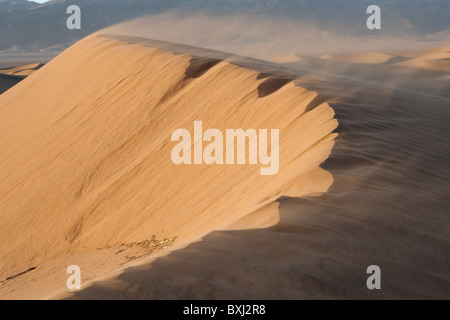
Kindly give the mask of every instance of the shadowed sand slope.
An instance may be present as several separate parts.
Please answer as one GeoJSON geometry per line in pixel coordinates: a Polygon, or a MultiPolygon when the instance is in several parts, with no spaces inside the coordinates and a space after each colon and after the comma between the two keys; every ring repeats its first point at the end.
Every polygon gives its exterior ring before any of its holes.
{"type": "MultiPolygon", "coordinates": [[[[200,58],[102,37],[90,37],[81,41],[49,63],[31,77],[0,96],[0,219],[0,277],[3,287],[0,291],[2,297],[21,297],[21,289],[38,284],[18,283],[15,288],[12,276],[46,276],[44,265],[49,261],[110,247],[144,242],[149,239],[176,239],[174,248],[184,246],[214,230],[266,227],[276,223],[279,218],[263,208],[282,196],[296,196],[315,195],[327,191],[333,180],[331,174],[318,167],[329,156],[337,134],[333,133],[337,126],[333,110],[327,103],[314,103],[318,94],[294,85],[292,81],[281,81],[222,60],[200,58]],[[174,165],[171,160],[171,149],[177,144],[170,141],[172,132],[180,127],[192,131],[195,120],[202,120],[204,128],[231,129],[280,129],[280,170],[276,176],[260,176],[260,165],[174,165]]],[[[53,293],[48,289],[24,297],[39,297],[53,293]]],[[[51,290],[63,291],[66,284],[64,279],[51,290]]],[[[68,265],[62,264],[60,270],[51,272],[64,273],[68,265]]]]}
{"type": "Polygon", "coordinates": [[[450,46],[445,46],[424,51],[408,53],[401,53],[397,55],[391,55],[380,52],[365,52],[342,55],[323,55],[320,59],[346,63],[367,64],[381,64],[385,63],[405,67],[422,69],[426,70],[448,72],[450,71],[450,46]]]}
{"type": "Polygon", "coordinates": [[[1,94],[17,84],[21,81],[22,81],[24,77],[22,76],[18,76],[2,74],[0,72],[0,94],[1,94]]]}
{"type": "Polygon", "coordinates": [[[24,79],[25,77],[30,75],[39,69],[43,65],[38,63],[34,63],[36,64],[31,64],[19,67],[0,69],[0,94],[1,94],[9,89],[24,79]]]}

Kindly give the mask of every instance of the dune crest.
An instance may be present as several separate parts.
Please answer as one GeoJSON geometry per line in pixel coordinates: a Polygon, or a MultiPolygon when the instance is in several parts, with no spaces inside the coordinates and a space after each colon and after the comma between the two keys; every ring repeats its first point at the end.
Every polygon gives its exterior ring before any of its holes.
{"type": "MultiPolygon", "coordinates": [[[[223,61],[212,61],[97,36],[84,39],[59,56],[33,75],[0,96],[0,147],[2,151],[0,155],[0,277],[1,281],[32,267],[38,269],[43,262],[76,253],[88,252],[111,246],[141,242],[154,237],[158,239],[175,238],[178,245],[199,239],[213,230],[256,225],[243,217],[273,202],[285,193],[299,196],[327,191],[333,179],[316,168],[329,156],[337,134],[332,133],[337,126],[333,109],[326,103],[314,104],[317,93],[295,86],[293,82],[272,81],[270,76],[223,61]],[[174,145],[169,138],[176,128],[191,128],[194,120],[202,120],[205,128],[251,128],[280,129],[280,170],[277,176],[267,177],[259,175],[259,166],[243,165],[225,166],[209,166],[203,165],[175,166],[169,158],[174,145]],[[321,183],[313,183],[315,174],[321,183]]],[[[277,221],[269,216],[269,224],[277,221]]]]}

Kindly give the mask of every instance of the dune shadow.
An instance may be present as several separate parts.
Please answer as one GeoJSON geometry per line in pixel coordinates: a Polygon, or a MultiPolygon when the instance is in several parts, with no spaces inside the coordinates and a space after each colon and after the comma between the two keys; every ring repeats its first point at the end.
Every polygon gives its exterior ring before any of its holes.
{"type": "Polygon", "coordinates": [[[447,192],[450,156],[444,136],[448,136],[449,114],[444,100],[429,98],[428,103],[434,106],[433,113],[418,104],[419,97],[409,96],[402,92],[395,92],[390,95],[358,95],[361,103],[344,103],[332,105],[343,128],[331,157],[322,166],[333,174],[335,181],[328,193],[318,197],[279,199],[280,222],[271,228],[236,231],[214,231],[200,241],[149,263],[127,269],[116,278],[98,282],[67,298],[75,299],[389,299],[449,298],[450,283],[447,277],[450,263],[447,255],[450,219],[447,208],[450,200],[447,192]],[[367,267],[371,265],[379,265],[382,271],[382,290],[367,290],[367,267]]]}
{"type": "Polygon", "coordinates": [[[4,93],[5,92],[26,78],[26,76],[8,75],[4,74],[0,74],[0,94],[4,93]]]}

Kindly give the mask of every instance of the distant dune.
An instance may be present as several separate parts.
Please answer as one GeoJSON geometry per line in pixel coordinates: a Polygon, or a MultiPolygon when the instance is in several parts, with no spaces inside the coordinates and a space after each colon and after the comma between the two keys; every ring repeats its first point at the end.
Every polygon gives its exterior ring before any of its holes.
{"type": "Polygon", "coordinates": [[[367,64],[381,64],[386,63],[398,66],[417,68],[435,71],[450,72],[450,46],[445,46],[424,51],[408,53],[400,53],[395,55],[391,55],[380,52],[365,52],[340,55],[333,55],[327,54],[322,56],[321,59],[346,63],[367,64]]]}
{"type": "Polygon", "coordinates": [[[450,129],[448,47],[406,54],[385,54],[380,51],[319,58],[299,57],[293,53],[280,58],[279,64],[197,47],[122,35],[105,34],[86,37],[28,77],[14,75],[36,69],[36,64],[3,71],[10,73],[0,77],[24,79],[0,96],[0,298],[81,299],[450,299],[449,224],[450,129]],[[280,170],[276,176],[261,176],[259,165],[174,165],[171,158],[173,131],[182,127],[192,132],[194,121],[202,121],[204,129],[280,129],[280,170]],[[66,285],[68,265],[80,265],[82,272],[82,290],[68,292],[66,285]],[[369,290],[366,286],[368,266],[377,265],[381,268],[382,290],[369,290]]]}
{"type": "Polygon", "coordinates": [[[36,64],[31,64],[23,66],[11,68],[0,69],[0,94],[1,94],[17,84],[25,78],[25,77],[30,75],[40,68],[43,64],[35,63],[36,64]]]}
{"type": "Polygon", "coordinates": [[[387,62],[392,56],[384,53],[378,52],[364,52],[362,53],[351,54],[343,55],[323,55],[321,58],[325,60],[330,60],[335,61],[352,63],[371,64],[375,64],[387,62]]]}
{"type": "Polygon", "coordinates": [[[397,65],[417,68],[422,68],[422,69],[439,71],[450,72],[450,46],[446,46],[416,53],[404,54],[404,57],[410,58],[410,60],[404,61],[397,65]]]}

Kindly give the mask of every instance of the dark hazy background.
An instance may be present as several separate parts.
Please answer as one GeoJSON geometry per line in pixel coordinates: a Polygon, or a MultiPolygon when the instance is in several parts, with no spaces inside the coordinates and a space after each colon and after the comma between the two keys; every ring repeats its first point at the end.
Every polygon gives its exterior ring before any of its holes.
{"type": "MultiPolygon", "coordinates": [[[[272,0],[106,0],[54,0],[42,5],[24,0],[0,0],[0,55],[9,53],[25,51],[60,51],[88,34],[116,23],[146,15],[159,14],[171,11],[186,15],[202,13],[229,16],[237,14],[249,14],[263,24],[268,17],[279,20],[301,21],[303,26],[311,26],[316,30],[330,37],[344,37],[362,35],[373,35],[389,37],[394,36],[421,36],[425,42],[449,38],[449,26],[450,0],[272,0]],[[379,5],[382,10],[382,30],[370,32],[366,27],[366,8],[373,3],[379,5]],[[66,25],[67,16],[66,9],[71,4],[80,5],[82,13],[82,30],[67,30],[66,25]]],[[[304,27],[298,33],[308,32],[308,28],[304,27]]]]}

